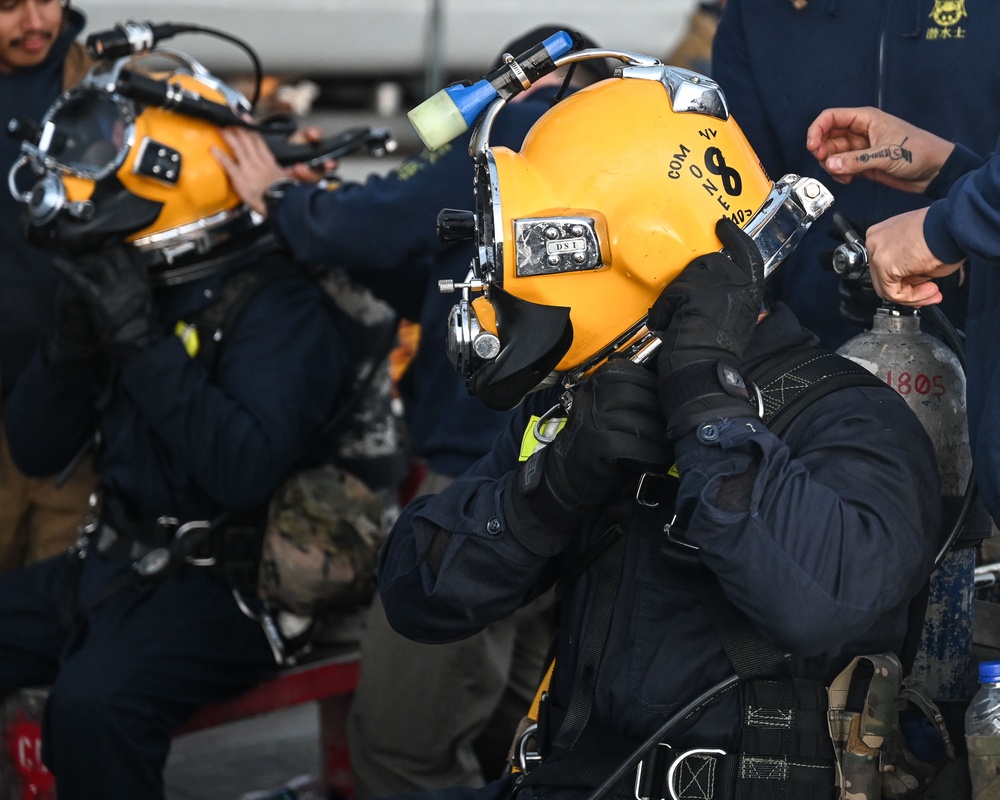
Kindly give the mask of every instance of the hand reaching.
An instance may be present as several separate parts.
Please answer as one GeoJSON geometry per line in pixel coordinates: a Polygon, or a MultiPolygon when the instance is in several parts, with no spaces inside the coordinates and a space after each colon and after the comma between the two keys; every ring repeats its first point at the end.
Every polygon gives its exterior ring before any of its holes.
{"type": "Polygon", "coordinates": [[[952,143],[903,120],[871,107],[855,108],[833,108],[823,111],[810,126],[807,132],[806,146],[835,181],[845,184],[850,183],[856,175],[911,193],[923,193],[955,147],[952,143]]]}
{"type": "Polygon", "coordinates": [[[278,164],[262,136],[256,132],[240,128],[227,128],[221,132],[232,152],[232,156],[217,148],[213,148],[212,153],[226,173],[235,192],[253,211],[266,216],[265,192],[269,185],[275,181],[287,177],[285,170],[278,164]]]}

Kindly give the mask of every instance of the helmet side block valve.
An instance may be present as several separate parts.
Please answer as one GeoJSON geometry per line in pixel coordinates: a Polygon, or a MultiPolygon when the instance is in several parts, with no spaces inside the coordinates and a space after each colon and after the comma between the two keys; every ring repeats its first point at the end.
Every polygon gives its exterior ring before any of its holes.
{"type": "Polygon", "coordinates": [[[500,351],[500,341],[496,335],[482,329],[468,299],[463,299],[450,311],[447,350],[452,364],[460,374],[468,377],[478,363],[496,358],[500,351]]]}
{"type": "Polygon", "coordinates": [[[844,238],[844,242],[835,249],[832,260],[833,271],[844,281],[866,281],[870,283],[868,254],[864,239],[844,216],[835,212],[833,216],[834,224],[844,238]]]}
{"type": "Polygon", "coordinates": [[[443,279],[438,281],[438,285],[440,293],[445,294],[452,293],[459,290],[467,290],[473,292],[483,292],[487,285],[485,281],[467,276],[466,282],[459,282],[449,279],[443,279]]]}
{"type": "Polygon", "coordinates": [[[436,232],[439,239],[445,243],[454,243],[474,239],[476,234],[475,219],[474,211],[446,208],[440,211],[436,219],[436,232]]]}
{"type": "Polygon", "coordinates": [[[145,137],[142,142],[133,169],[134,173],[158,180],[170,185],[175,185],[179,180],[181,168],[181,154],[176,150],[164,144],[155,141],[149,137],[145,137]]]}
{"type": "Polygon", "coordinates": [[[572,217],[542,217],[514,220],[514,242],[516,249],[516,272],[519,277],[553,274],[598,269],[604,266],[600,233],[594,217],[572,217]]]}

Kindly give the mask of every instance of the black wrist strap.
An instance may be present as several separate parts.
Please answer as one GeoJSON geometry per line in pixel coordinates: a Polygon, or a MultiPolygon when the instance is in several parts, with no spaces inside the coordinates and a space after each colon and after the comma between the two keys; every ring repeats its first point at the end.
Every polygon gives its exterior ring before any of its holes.
{"type": "Polygon", "coordinates": [[[693,362],[670,372],[659,379],[659,391],[668,424],[667,435],[669,439],[675,439],[687,433],[703,422],[732,417],[753,415],[746,385],[736,365],[726,358],[693,362]]]}
{"type": "Polygon", "coordinates": [[[546,447],[531,456],[514,474],[505,497],[506,510],[518,520],[518,524],[512,526],[513,535],[530,550],[540,555],[551,556],[565,548],[574,532],[578,531],[586,511],[565,506],[551,489],[544,476],[544,462],[550,450],[546,447]]]}
{"type": "Polygon", "coordinates": [[[714,394],[723,394],[735,399],[748,401],[748,392],[735,360],[724,358],[697,361],[687,364],[660,377],[659,384],[660,395],[664,408],[668,414],[692,401],[714,394]]]}

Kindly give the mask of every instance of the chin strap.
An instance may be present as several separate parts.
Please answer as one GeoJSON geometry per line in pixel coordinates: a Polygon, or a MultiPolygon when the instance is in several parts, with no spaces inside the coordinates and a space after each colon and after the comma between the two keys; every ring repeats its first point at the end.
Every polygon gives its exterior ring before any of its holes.
{"type": "Polygon", "coordinates": [[[278,250],[282,247],[272,232],[266,232],[258,235],[249,242],[225,248],[221,246],[217,249],[226,250],[208,258],[194,256],[179,263],[170,261],[159,251],[138,251],[140,263],[146,268],[151,288],[156,289],[179,285],[202,279],[227,270],[235,263],[246,260],[251,254],[255,260],[265,253],[278,250]]]}

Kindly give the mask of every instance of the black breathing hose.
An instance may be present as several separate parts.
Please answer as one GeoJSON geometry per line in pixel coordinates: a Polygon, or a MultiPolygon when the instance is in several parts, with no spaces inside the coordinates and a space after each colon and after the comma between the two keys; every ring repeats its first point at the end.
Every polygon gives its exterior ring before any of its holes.
{"type": "MultiPolygon", "coordinates": [[[[967,363],[965,350],[961,335],[938,305],[921,307],[921,316],[940,333],[945,343],[953,352],[958,360],[963,372],[967,374],[967,363]]],[[[943,542],[934,562],[934,569],[938,568],[961,534],[978,494],[978,490],[975,480],[975,470],[974,465],[970,472],[961,508],[954,524],[943,542]]]]}
{"type": "Polygon", "coordinates": [[[90,34],[85,41],[89,54],[96,59],[113,59],[150,52],[161,41],[183,33],[202,33],[231,42],[244,51],[251,62],[254,76],[254,88],[250,102],[251,111],[256,107],[261,89],[263,73],[260,61],[254,49],[245,41],[219,29],[188,23],[158,23],[130,21],[118,24],[110,29],[90,34]]]}
{"type": "Polygon", "coordinates": [[[736,674],[712,686],[694,699],[670,717],[626,758],[585,800],[600,800],[632,769],[641,761],[650,748],[667,737],[678,724],[710,702],[738,685],[740,679],[736,674]]]}

